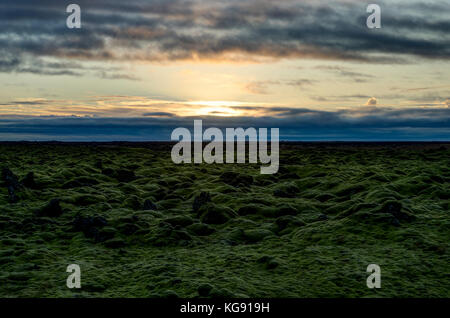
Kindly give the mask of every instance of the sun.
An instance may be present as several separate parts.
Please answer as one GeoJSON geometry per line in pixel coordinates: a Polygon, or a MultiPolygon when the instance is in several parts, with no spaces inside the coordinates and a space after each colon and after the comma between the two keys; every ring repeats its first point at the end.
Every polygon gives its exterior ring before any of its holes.
{"type": "Polygon", "coordinates": [[[194,105],[198,107],[195,111],[195,115],[202,116],[220,116],[225,117],[238,116],[242,114],[242,112],[235,108],[241,104],[237,102],[223,101],[196,101],[194,102],[188,102],[189,105],[194,105]]]}

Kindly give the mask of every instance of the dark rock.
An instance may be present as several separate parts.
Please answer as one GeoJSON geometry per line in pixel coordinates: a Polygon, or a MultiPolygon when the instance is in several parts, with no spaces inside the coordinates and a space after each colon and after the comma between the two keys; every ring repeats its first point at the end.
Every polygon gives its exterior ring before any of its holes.
{"type": "Polygon", "coordinates": [[[119,228],[120,232],[127,236],[133,234],[140,229],[136,224],[130,223],[124,223],[126,224],[122,224],[119,228]]]}
{"type": "Polygon", "coordinates": [[[211,197],[209,193],[210,192],[201,192],[199,195],[194,198],[193,206],[193,210],[194,212],[198,212],[202,206],[203,206],[209,202],[211,202],[211,197]]]}
{"type": "Polygon", "coordinates": [[[143,206],[141,201],[138,197],[134,195],[131,195],[127,197],[123,203],[122,206],[127,207],[133,210],[139,210],[143,206]]]}
{"type": "Polygon", "coordinates": [[[40,209],[36,210],[36,215],[42,217],[57,217],[61,215],[62,213],[62,209],[60,205],[60,200],[58,199],[52,199],[49,203],[40,209]]]}
{"type": "Polygon", "coordinates": [[[170,283],[174,285],[181,284],[183,282],[182,279],[178,278],[175,278],[171,280],[170,283]]]}
{"type": "Polygon", "coordinates": [[[16,194],[14,187],[10,186],[8,186],[7,189],[8,189],[8,193],[9,197],[8,199],[10,203],[15,203],[19,201],[19,200],[16,194]]]}
{"type": "Polygon", "coordinates": [[[99,230],[107,225],[107,220],[100,216],[93,216],[95,217],[89,216],[85,217],[77,215],[73,223],[73,230],[83,232],[87,238],[93,238],[97,242],[102,242],[110,238],[112,234],[105,231],[103,233],[99,230]]]}
{"type": "Polygon", "coordinates": [[[22,186],[18,179],[18,178],[11,170],[7,168],[3,168],[2,171],[2,177],[7,187],[11,187],[15,190],[20,190],[22,186]]]}
{"type": "Polygon", "coordinates": [[[292,179],[299,179],[299,178],[298,174],[294,173],[280,173],[280,171],[277,172],[280,174],[279,179],[283,180],[292,179]]]}
{"type": "Polygon", "coordinates": [[[270,269],[274,269],[279,266],[279,264],[276,260],[272,260],[270,261],[266,264],[266,268],[270,270],[270,269]]]}
{"type": "Polygon", "coordinates": [[[279,266],[279,263],[274,257],[265,255],[267,256],[263,256],[257,260],[257,262],[264,265],[266,269],[274,269],[279,266]]]}
{"type": "Polygon", "coordinates": [[[382,208],[382,212],[387,213],[394,214],[400,212],[402,208],[402,204],[400,202],[394,201],[389,201],[385,203],[382,208]]]}
{"type": "Polygon", "coordinates": [[[270,230],[264,229],[251,229],[249,230],[245,230],[244,232],[244,236],[245,240],[249,243],[256,243],[260,241],[261,241],[267,237],[275,235],[270,230]]]}
{"type": "Polygon", "coordinates": [[[91,186],[99,184],[99,182],[95,179],[87,177],[79,177],[67,182],[61,187],[64,189],[68,189],[80,187],[91,186]]]}
{"type": "Polygon", "coordinates": [[[133,170],[133,171],[140,168],[141,166],[138,164],[130,164],[123,167],[126,169],[133,170]]]}
{"type": "Polygon", "coordinates": [[[36,182],[35,184],[34,174],[33,172],[29,172],[23,180],[22,179],[22,184],[26,187],[32,189],[36,189],[37,187],[36,182]]]}
{"type": "Polygon", "coordinates": [[[393,216],[390,220],[390,222],[392,225],[397,227],[400,226],[400,223],[398,219],[394,217],[393,216]]]}
{"type": "Polygon", "coordinates": [[[199,236],[206,236],[210,235],[216,231],[213,228],[206,224],[200,223],[194,223],[196,224],[189,225],[186,229],[193,234],[199,236]]]}
{"type": "Polygon", "coordinates": [[[210,293],[213,288],[213,286],[209,284],[205,283],[206,284],[201,284],[198,288],[198,293],[200,297],[207,297],[210,293]]]}
{"type": "Polygon", "coordinates": [[[167,189],[163,188],[159,188],[159,189],[155,191],[153,195],[157,201],[159,201],[165,199],[166,196],[168,196],[168,192],[167,189]]]}
{"type": "Polygon", "coordinates": [[[284,184],[280,185],[275,189],[273,194],[277,197],[288,198],[292,198],[296,197],[296,196],[299,191],[298,187],[294,184],[284,184]]]}
{"type": "Polygon", "coordinates": [[[191,241],[192,239],[192,237],[186,231],[180,230],[176,230],[171,233],[176,241],[191,241]]]}
{"type": "Polygon", "coordinates": [[[285,164],[281,164],[278,170],[277,174],[281,177],[281,175],[291,173],[291,169],[289,167],[289,163],[285,162],[284,158],[282,158],[280,162],[285,164]]]}
{"type": "Polygon", "coordinates": [[[208,204],[207,206],[203,206],[199,211],[201,220],[203,223],[212,224],[222,224],[226,222],[237,214],[230,208],[213,204],[208,204]]]}
{"type": "Polygon", "coordinates": [[[261,257],[256,261],[259,263],[264,264],[273,259],[275,257],[265,255],[261,257]]]}
{"type": "Polygon", "coordinates": [[[397,221],[403,221],[410,222],[414,220],[415,216],[403,210],[402,204],[400,202],[396,201],[386,201],[381,209],[381,212],[386,213],[388,213],[394,216],[397,221]]]}
{"type": "Polygon", "coordinates": [[[92,218],[93,225],[96,226],[100,227],[105,226],[108,224],[107,220],[104,218],[100,216],[96,216],[92,218]]]}
{"type": "Polygon", "coordinates": [[[85,195],[78,195],[74,196],[74,201],[73,201],[76,206],[87,206],[91,205],[96,204],[105,200],[105,198],[97,195],[91,195],[87,194],[85,195]]]}
{"type": "Polygon", "coordinates": [[[129,216],[121,217],[120,218],[116,220],[121,223],[134,223],[140,221],[140,219],[138,215],[127,215],[129,216]]]}
{"type": "Polygon", "coordinates": [[[366,185],[364,184],[349,184],[351,185],[346,185],[335,193],[336,195],[340,197],[349,198],[354,195],[358,193],[362,192],[366,190],[366,185]]]}
{"type": "Polygon", "coordinates": [[[314,198],[321,202],[325,202],[336,198],[334,195],[327,193],[323,193],[319,195],[314,198]]]}
{"type": "Polygon", "coordinates": [[[26,272],[12,272],[7,274],[6,278],[7,280],[18,281],[27,281],[32,278],[32,275],[30,271],[26,272]]]}
{"type": "Polygon", "coordinates": [[[156,246],[166,246],[175,245],[184,246],[188,244],[193,239],[187,232],[183,230],[178,226],[174,227],[170,224],[166,222],[162,221],[159,224],[158,229],[155,231],[154,236],[150,241],[156,246]]]}
{"type": "Polygon", "coordinates": [[[245,205],[239,208],[238,213],[238,214],[244,216],[249,215],[260,214],[258,213],[261,209],[261,206],[254,204],[248,204],[250,205],[245,205]]]}
{"type": "Polygon", "coordinates": [[[147,199],[146,201],[145,199],[143,206],[143,210],[157,210],[157,207],[151,200],[147,199]]]}
{"type": "Polygon", "coordinates": [[[279,210],[278,208],[272,206],[268,206],[256,204],[249,204],[243,206],[238,210],[238,214],[243,216],[250,215],[259,215],[267,217],[275,217],[279,215],[280,215],[279,210]]]}
{"type": "Polygon", "coordinates": [[[109,176],[113,176],[115,173],[115,171],[111,168],[104,168],[106,169],[102,169],[102,174],[109,176]]]}
{"type": "Polygon", "coordinates": [[[95,168],[99,169],[103,169],[103,164],[101,160],[98,160],[94,165],[95,168]]]}
{"type": "Polygon", "coordinates": [[[230,243],[230,245],[239,245],[237,244],[245,243],[245,237],[244,232],[243,230],[239,228],[235,228],[228,233],[226,241],[230,243]]]}
{"type": "Polygon", "coordinates": [[[134,171],[130,170],[123,169],[119,169],[116,173],[116,179],[120,182],[130,182],[136,179],[136,177],[134,173],[134,171]]]}
{"type": "Polygon", "coordinates": [[[247,187],[253,184],[254,180],[252,176],[240,174],[232,171],[227,171],[220,176],[220,178],[223,182],[233,186],[242,186],[247,187]]]}
{"type": "Polygon", "coordinates": [[[5,184],[8,190],[9,198],[9,202],[11,203],[15,203],[19,200],[16,194],[16,192],[21,190],[22,186],[22,185],[19,181],[17,176],[9,169],[7,168],[3,168],[2,171],[2,177],[5,184]]]}
{"type": "Polygon", "coordinates": [[[171,231],[175,228],[172,225],[164,221],[161,221],[159,224],[159,229],[166,231],[172,232],[171,231]]]}
{"type": "Polygon", "coordinates": [[[290,205],[283,205],[278,209],[277,214],[281,216],[290,215],[296,215],[298,214],[298,210],[290,205]]]}
{"type": "Polygon", "coordinates": [[[305,223],[296,217],[294,216],[289,215],[285,215],[278,218],[277,218],[275,222],[277,226],[279,231],[281,231],[289,227],[300,227],[305,225],[305,223]]]}
{"type": "Polygon", "coordinates": [[[104,242],[104,245],[109,248],[120,248],[125,246],[126,244],[127,243],[123,240],[119,238],[114,238],[109,240],[108,240],[104,242]]]}
{"type": "Polygon", "coordinates": [[[178,226],[176,225],[183,227],[193,224],[193,220],[189,216],[185,216],[179,215],[181,216],[177,216],[165,219],[164,221],[172,225],[173,226],[178,226]]]}
{"type": "Polygon", "coordinates": [[[98,232],[97,236],[96,237],[96,242],[101,242],[114,238],[116,234],[117,230],[116,228],[107,226],[109,227],[107,227],[101,228],[98,232]]]}

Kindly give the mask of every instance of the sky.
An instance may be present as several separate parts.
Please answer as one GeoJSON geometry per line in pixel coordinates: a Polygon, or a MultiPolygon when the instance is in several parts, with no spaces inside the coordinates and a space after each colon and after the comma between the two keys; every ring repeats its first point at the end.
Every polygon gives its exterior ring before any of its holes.
{"type": "Polygon", "coordinates": [[[407,1],[403,0],[379,1],[342,0],[338,1],[308,0],[146,0],[74,0],[70,2],[58,0],[0,0],[0,140],[60,140],[64,141],[169,140],[171,132],[176,127],[192,127],[194,119],[203,119],[205,127],[278,127],[281,140],[450,140],[450,0],[407,1]],[[381,8],[381,29],[369,29],[366,24],[368,3],[377,3],[381,8]],[[81,7],[81,29],[68,29],[66,8],[72,2],[81,7]]]}

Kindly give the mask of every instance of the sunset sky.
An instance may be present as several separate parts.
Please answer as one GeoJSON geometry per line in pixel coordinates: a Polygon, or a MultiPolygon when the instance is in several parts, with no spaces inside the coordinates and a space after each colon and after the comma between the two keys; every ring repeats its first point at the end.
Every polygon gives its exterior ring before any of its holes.
{"type": "Polygon", "coordinates": [[[221,127],[245,126],[279,127],[282,140],[450,140],[450,0],[418,1],[394,1],[248,0],[161,0],[157,1],[131,0],[74,0],[70,2],[58,0],[0,0],[0,140],[168,140],[173,127],[192,125],[194,119],[204,119],[206,124],[221,127]],[[69,29],[66,25],[66,6],[76,2],[81,8],[82,29],[69,29]],[[382,10],[382,29],[369,29],[366,25],[368,3],[378,3],[382,10]]]}

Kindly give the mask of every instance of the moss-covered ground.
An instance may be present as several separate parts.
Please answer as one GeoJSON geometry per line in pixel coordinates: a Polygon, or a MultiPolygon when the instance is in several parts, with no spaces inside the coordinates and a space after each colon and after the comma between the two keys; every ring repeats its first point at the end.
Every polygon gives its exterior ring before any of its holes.
{"type": "Polygon", "coordinates": [[[226,164],[174,165],[170,158],[170,144],[8,144],[0,144],[0,166],[4,172],[0,184],[0,297],[229,297],[450,297],[450,208],[450,144],[283,144],[280,150],[280,171],[274,175],[260,175],[260,165],[226,164]],[[81,265],[81,289],[68,289],[66,267],[73,263],[81,265]],[[368,289],[366,267],[373,263],[381,266],[381,289],[368,289]],[[8,191],[8,185],[15,176],[20,183],[13,188],[15,199],[8,191]],[[6,167],[15,175],[5,180],[6,167]]]}

